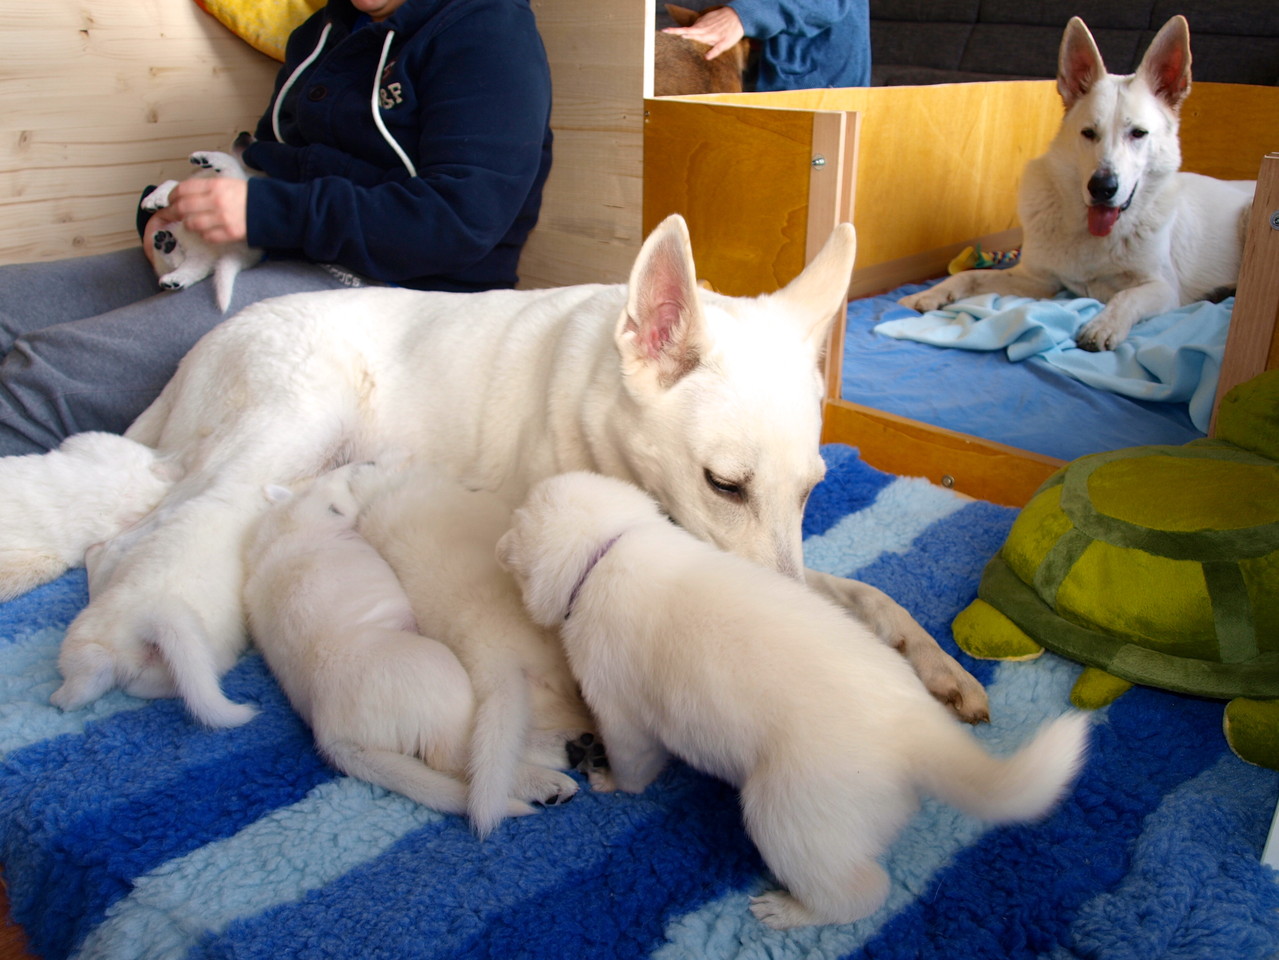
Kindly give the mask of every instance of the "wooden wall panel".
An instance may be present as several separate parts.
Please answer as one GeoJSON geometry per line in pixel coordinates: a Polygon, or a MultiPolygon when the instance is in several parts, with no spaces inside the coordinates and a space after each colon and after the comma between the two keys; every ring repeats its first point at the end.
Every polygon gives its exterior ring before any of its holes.
{"type": "Polygon", "coordinates": [[[137,197],[144,185],[188,173],[187,154],[194,150],[229,146],[237,131],[252,128],[265,107],[278,64],[245,44],[189,0],[132,0],[126,4],[95,0],[67,0],[36,4],[6,4],[0,12],[0,114],[7,118],[0,145],[0,262],[21,262],[96,253],[137,243],[133,220],[137,197]]]}
{"type": "Polygon", "coordinates": [[[642,155],[645,64],[651,57],[653,0],[609,0],[597,3],[573,3],[568,0],[532,0],[550,63],[554,96],[552,123],[555,134],[553,167],[547,183],[539,222],[529,239],[520,262],[521,287],[541,287],[588,282],[623,282],[642,241],[641,210],[643,187],[642,155]]]}

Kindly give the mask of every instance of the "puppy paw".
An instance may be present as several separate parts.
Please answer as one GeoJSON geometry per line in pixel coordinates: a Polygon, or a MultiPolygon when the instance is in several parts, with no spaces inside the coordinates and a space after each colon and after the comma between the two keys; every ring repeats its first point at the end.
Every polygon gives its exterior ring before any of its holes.
{"type": "Polygon", "coordinates": [[[608,762],[604,744],[593,733],[585,732],[576,739],[568,742],[564,745],[569,767],[585,774],[589,774],[596,770],[608,770],[608,762]]]}
{"type": "Polygon", "coordinates": [[[588,781],[593,791],[601,793],[608,793],[617,792],[619,788],[611,772],[606,769],[593,769],[588,774],[588,781]]]}
{"type": "Polygon", "coordinates": [[[161,229],[155,232],[153,236],[153,246],[159,252],[165,255],[170,255],[178,248],[178,241],[174,234],[168,230],[161,229]]]}
{"type": "Polygon", "coordinates": [[[189,160],[192,165],[219,175],[228,174],[234,176],[242,176],[242,168],[235,158],[226,153],[215,151],[197,151],[189,155],[189,160]]]}
{"type": "Polygon", "coordinates": [[[570,802],[578,792],[580,786],[576,780],[556,770],[526,764],[522,766],[515,785],[516,796],[522,800],[543,806],[557,806],[570,802]]]}
{"type": "Polygon", "coordinates": [[[771,928],[780,930],[812,925],[817,922],[808,910],[786,891],[776,890],[750,898],[750,912],[762,923],[771,928]]]}

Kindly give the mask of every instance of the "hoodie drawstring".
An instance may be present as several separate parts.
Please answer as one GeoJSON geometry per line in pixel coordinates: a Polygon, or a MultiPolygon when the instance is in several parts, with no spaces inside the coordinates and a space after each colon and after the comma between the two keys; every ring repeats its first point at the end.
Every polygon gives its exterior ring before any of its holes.
{"type": "Polygon", "coordinates": [[[282,86],[273,106],[271,116],[273,133],[278,142],[285,143],[279,125],[279,114],[286,95],[300,74],[311,65],[319,55],[323,48],[331,29],[332,23],[326,23],[315,48],[308,57],[301,62],[282,86]]]}
{"type": "MultiPolygon", "coordinates": [[[[415,165],[387,129],[381,117],[380,106],[380,83],[395,32],[391,30],[386,35],[374,79],[371,100],[372,119],[380,134],[397,155],[412,177],[418,176],[415,165]]],[[[273,105],[271,115],[272,129],[277,142],[284,143],[279,123],[280,110],[285,97],[299,76],[312,64],[322,51],[331,29],[331,23],[326,23],[315,48],[307,58],[302,61],[282,86],[273,105]]]]}
{"type": "Polygon", "coordinates": [[[395,139],[391,135],[385,126],[381,116],[380,103],[380,82],[387,60],[391,44],[395,34],[394,30],[389,30],[385,38],[373,85],[371,100],[371,110],[374,123],[385,140],[391,147],[409,172],[410,177],[417,177],[417,171],[411,160],[395,139]]]}

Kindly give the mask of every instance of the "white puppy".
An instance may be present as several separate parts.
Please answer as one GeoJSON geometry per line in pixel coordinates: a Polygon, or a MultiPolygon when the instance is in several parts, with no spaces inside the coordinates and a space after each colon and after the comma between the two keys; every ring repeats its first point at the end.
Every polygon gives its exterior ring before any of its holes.
{"type": "Polygon", "coordinates": [[[1083,714],[1060,717],[1011,759],[995,759],[927,692],[908,664],[840,609],[795,580],[704,543],[668,522],[647,495],[623,481],[577,472],[544,481],[535,487],[499,545],[499,558],[516,576],[533,619],[546,626],[559,625],[572,669],[598,722],[609,756],[611,774],[593,773],[592,784],[639,793],[659,774],[669,753],[740,788],[746,827],[770,869],[785,888],[752,899],[752,913],[772,928],[850,922],[878,910],[888,896],[889,878],[876,860],[915,811],[921,789],[988,821],[1022,821],[1041,817],[1057,802],[1079,769],[1088,734],[1083,714]]]}
{"type": "Polygon", "coordinates": [[[594,730],[594,723],[583,703],[556,634],[531,623],[513,579],[497,564],[493,549],[510,523],[511,506],[493,493],[468,490],[433,467],[418,466],[384,475],[379,489],[357,480],[365,502],[358,528],[390,564],[407,594],[420,630],[450,646],[468,672],[477,698],[476,720],[470,742],[468,812],[477,834],[483,838],[508,813],[510,795],[549,805],[565,802],[577,794],[577,781],[555,769],[571,765],[565,751],[594,730]]]}
{"type": "Polygon", "coordinates": [[[176,465],[157,459],[154,449],[116,435],[97,431],[71,435],[55,451],[0,459],[0,485],[5,490],[0,502],[0,602],[7,601],[83,562],[86,548],[139,519],[156,505],[179,472],[176,465]]]}
{"type": "MultiPolygon", "coordinates": [[[[218,244],[207,243],[199,235],[187,230],[181,222],[174,222],[154,234],[153,243],[158,262],[166,269],[159,277],[160,286],[166,289],[185,289],[213,273],[215,294],[219,308],[224,312],[229,308],[235,280],[240,272],[257,264],[262,259],[262,251],[248,246],[245,242],[218,244]]],[[[214,151],[198,151],[190,155],[189,161],[200,170],[193,176],[215,176],[248,179],[248,173],[233,155],[214,151]]],[[[167,180],[143,198],[141,205],[144,210],[155,211],[168,205],[171,192],[180,181],[167,180]]]]}
{"type": "MultiPolygon", "coordinates": [[[[475,704],[470,679],[454,654],[440,642],[420,635],[408,599],[389,565],[355,529],[359,505],[350,483],[362,471],[375,470],[374,465],[353,463],[300,485],[296,494],[283,487],[267,487],[267,496],[277,502],[258,522],[247,543],[244,597],[250,632],[292,705],[310,726],[320,752],[343,773],[383,786],[441,812],[465,813],[467,789],[462,779],[475,704]]],[[[510,813],[529,812],[526,804],[512,803],[510,813]]]]}

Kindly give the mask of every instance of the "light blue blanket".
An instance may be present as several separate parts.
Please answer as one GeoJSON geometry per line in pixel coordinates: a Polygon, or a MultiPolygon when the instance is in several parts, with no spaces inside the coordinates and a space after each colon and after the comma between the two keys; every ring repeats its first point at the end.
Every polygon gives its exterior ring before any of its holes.
{"type": "Polygon", "coordinates": [[[1076,332],[1103,309],[1102,302],[1064,294],[1052,300],[986,294],[955,302],[944,309],[890,319],[875,326],[875,331],[893,338],[974,351],[1004,350],[1012,362],[1038,358],[1090,386],[1140,400],[1188,402],[1191,420],[1198,429],[1207,432],[1234,298],[1217,303],[1197,302],[1140,322],[1115,350],[1095,353],[1075,347],[1076,332]]]}

